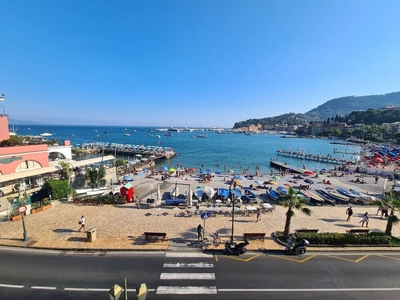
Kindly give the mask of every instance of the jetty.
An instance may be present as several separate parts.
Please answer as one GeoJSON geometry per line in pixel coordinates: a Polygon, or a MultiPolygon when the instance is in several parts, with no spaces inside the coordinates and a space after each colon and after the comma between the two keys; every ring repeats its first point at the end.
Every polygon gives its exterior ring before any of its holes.
{"type": "Polygon", "coordinates": [[[292,151],[282,150],[278,149],[277,152],[278,155],[287,156],[295,158],[308,160],[312,160],[324,163],[339,164],[346,164],[349,160],[344,159],[336,158],[330,155],[326,156],[322,155],[315,155],[307,153],[296,151],[292,151]]]}
{"type": "Polygon", "coordinates": [[[275,160],[271,159],[270,162],[270,166],[277,169],[281,169],[284,170],[282,171],[289,170],[293,173],[301,174],[305,174],[303,173],[308,170],[304,169],[302,169],[300,168],[294,167],[285,163],[275,160]]]}

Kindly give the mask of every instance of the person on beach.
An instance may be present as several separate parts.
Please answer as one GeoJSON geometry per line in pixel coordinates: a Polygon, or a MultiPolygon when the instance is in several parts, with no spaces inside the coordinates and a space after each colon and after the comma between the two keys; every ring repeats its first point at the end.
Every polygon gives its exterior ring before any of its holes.
{"type": "Polygon", "coordinates": [[[377,184],[379,179],[378,175],[376,175],[375,178],[375,184],[377,184]]]}
{"type": "Polygon", "coordinates": [[[256,224],[260,219],[261,221],[261,212],[260,208],[257,208],[256,215],[256,224]]]}
{"type": "Polygon", "coordinates": [[[348,216],[346,220],[347,222],[350,221],[351,217],[353,213],[352,207],[350,206],[349,206],[346,211],[346,213],[348,216]]]}
{"type": "Polygon", "coordinates": [[[199,224],[197,228],[198,236],[198,241],[202,241],[203,239],[203,234],[204,230],[201,224],[199,224]]]}
{"type": "Polygon", "coordinates": [[[85,220],[84,216],[82,215],[78,221],[79,226],[80,224],[79,233],[83,228],[84,233],[86,231],[85,220]]]}
{"type": "Polygon", "coordinates": [[[368,227],[369,219],[368,212],[365,212],[365,213],[362,218],[362,220],[358,223],[362,223],[362,226],[363,228],[365,223],[367,228],[368,227]]]}

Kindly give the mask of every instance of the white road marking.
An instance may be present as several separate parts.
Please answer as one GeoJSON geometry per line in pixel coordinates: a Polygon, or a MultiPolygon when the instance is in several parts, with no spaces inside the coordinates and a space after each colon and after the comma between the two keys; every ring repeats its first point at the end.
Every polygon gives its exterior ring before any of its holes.
{"type": "Polygon", "coordinates": [[[204,286],[159,286],[157,289],[156,294],[217,294],[217,290],[216,286],[208,286],[210,287],[204,286]]]}
{"type": "Polygon", "coordinates": [[[51,290],[55,290],[58,288],[54,287],[38,286],[31,286],[32,289],[36,289],[51,290]]]}
{"type": "Polygon", "coordinates": [[[174,263],[164,263],[163,267],[166,268],[213,268],[214,266],[213,264],[204,262],[192,263],[188,263],[184,262],[182,263],[176,262],[172,262],[174,263]]]}
{"type": "Polygon", "coordinates": [[[165,280],[174,280],[178,279],[195,280],[215,280],[215,273],[161,273],[160,278],[160,279],[165,280]]]}
{"type": "Polygon", "coordinates": [[[0,287],[11,288],[24,288],[24,286],[22,285],[18,285],[4,284],[0,284],[0,287]]]}
{"type": "Polygon", "coordinates": [[[88,291],[97,292],[101,292],[105,291],[106,292],[110,290],[110,289],[91,288],[64,288],[65,291],[88,291]]]}
{"type": "Polygon", "coordinates": [[[368,291],[400,291],[400,288],[327,288],[325,289],[218,289],[219,292],[347,292],[368,291]]]}
{"type": "Polygon", "coordinates": [[[177,252],[167,252],[166,255],[166,257],[185,257],[202,258],[213,258],[213,255],[211,254],[198,253],[192,252],[194,253],[188,252],[181,252],[183,253],[177,252]]]}

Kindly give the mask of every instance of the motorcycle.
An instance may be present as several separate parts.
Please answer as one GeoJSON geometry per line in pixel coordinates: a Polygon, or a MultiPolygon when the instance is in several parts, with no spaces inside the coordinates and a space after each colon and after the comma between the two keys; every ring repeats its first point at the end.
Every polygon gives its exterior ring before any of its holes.
{"type": "Polygon", "coordinates": [[[306,251],[307,246],[309,243],[307,240],[303,239],[300,242],[296,243],[296,241],[294,237],[290,237],[287,241],[284,253],[287,254],[301,255],[307,252],[306,251]]]}
{"type": "Polygon", "coordinates": [[[225,245],[224,253],[227,254],[234,254],[238,255],[246,253],[248,244],[249,244],[249,242],[246,238],[246,241],[238,244],[234,243],[226,242],[225,245]]]}

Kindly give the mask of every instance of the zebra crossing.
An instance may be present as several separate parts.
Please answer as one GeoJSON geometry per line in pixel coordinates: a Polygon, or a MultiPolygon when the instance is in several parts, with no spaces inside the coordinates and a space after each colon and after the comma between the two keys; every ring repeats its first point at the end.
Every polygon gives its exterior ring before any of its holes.
{"type": "MultiPolygon", "coordinates": [[[[174,280],[209,280],[210,284],[215,278],[215,273],[211,272],[200,272],[200,270],[206,270],[208,271],[214,267],[214,263],[206,260],[213,260],[213,256],[201,253],[184,253],[173,252],[169,253],[166,253],[166,258],[187,259],[187,260],[195,258],[202,261],[190,262],[166,262],[162,265],[165,271],[160,274],[160,280],[167,282],[174,282],[174,280]],[[184,272],[173,272],[179,270],[186,271],[184,272]]],[[[156,294],[181,294],[179,295],[188,294],[217,294],[217,287],[212,285],[206,286],[198,286],[194,285],[188,286],[174,286],[166,285],[164,286],[159,286],[156,290],[156,294]]]]}

